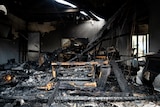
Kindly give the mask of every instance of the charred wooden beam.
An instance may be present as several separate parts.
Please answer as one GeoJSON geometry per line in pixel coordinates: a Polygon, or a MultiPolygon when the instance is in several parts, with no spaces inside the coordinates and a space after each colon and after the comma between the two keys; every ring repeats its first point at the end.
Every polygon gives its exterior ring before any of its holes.
{"type": "Polygon", "coordinates": [[[102,65],[100,68],[100,74],[98,80],[98,86],[100,89],[101,90],[105,90],[107,79],[110,74],[111,70],[110,68],[112,68],[108,65],[102,65]]]}
{"type": "Polygon", "coordinates": [[[131,93],[132,92],[130,86],[129,88],[128,83],[123,74],[120,68],[119,68],[117,63],[113,60],[110,62],[111,65],[117,80],[119,85],[122,92],[127,92],[131,93]]]}
{"type": "Polygon", "coordinates": [[[57,101],[65,101],[63,102],[67,101],[65,102],[70,101],[74,102],[83,101],[99,101],[103,102],[114,101],[118,101],[116,102],[121,101],[127,101],[142,100],[151,100],[155,99],[153,100],[158,100],[160,96],[156,95],[158,96],[152,95],[148,96],[140,96],[142,97],[135,96],[121,97],[95,97],[81,96],[75,96],[77,97],[73,96],[67,96],[65,97],[59,96],[54,99],[57,101]]]}
{"type": "Polygon", "coordinates": [[[79,95],[80,96],[88,96],[93,97],[91,96],[98,97],[125,97],[130,96],[130,93],[120,92],[106,92],[100,91],[96,92],[84,91],[79,90],[75,90],[73,91],[68,91],[67,94],[75,96],[79,95]]]}
{"type": "Polygon", "coordinates": [[[98,65],[100,63],[96,62],[64,62],[54,63],[54,62],[50,64],[53,66],[57,66],[55,65],[64,66],[82,66],[90,64],[91,65],[98,65]]]}
{"type": "Polygon", "coordinates": [[[93,79],[92,77],[82,77],[84,78],[78,77],[57,77],[58,80],[63,81],[89,81],[93,79]]]}
{"type": "Polygon", "coordinates": [[[102,56],[98,55],[100,56],[96,56],[96,59],[100,59],[107,60],[109,58],[107,56],[101,55],[102,56]]]}
{"type": "Polygon", "coordinates": [[[8,95],[6,96],[2,95],[1,94],[0,99],[9,100],[22,99],[29,101],[36,100],[36,97],[34,96],[14,96],[8,95]]]}
{"type": "MultiPolygon", "coordinates": [[[[62,96],[58,96],[53,99],[56,101],[61,101],[66,102],[70,101],[74,102],[85,101],[99,101],[103,102],[114,101],[118,102],[121,101],[128,101],[143,100],[154,101],[158,101],[160,97],[159,93],[158,95],[141,96],[121,96],[115,97],[111,96],[110,98],[110,96],[106,97],[95,97],[91,96],[93,97],[83,96],[64,96],[66,97],[62,96]]],[[[29,96],[31,97],[27,96],[0,96],[0,100],[2,101],[3,100],[5,102],[12,102],[17,99],[23,99],[27,101],[33,102],[37,102],[46,103],[47,101],[46,97],[38,98],[37,98],[34,96],[29,96]]]]}
{"type": "Polygon", "coordinates": [[[56,84],[52,94],[50,95],[48,99],[48,103],[47,103],[49,107],[51,105],[54,100],[55,97],[59,88],[60,84],[60,82],[56,82],[58,83],[56,84]]]}

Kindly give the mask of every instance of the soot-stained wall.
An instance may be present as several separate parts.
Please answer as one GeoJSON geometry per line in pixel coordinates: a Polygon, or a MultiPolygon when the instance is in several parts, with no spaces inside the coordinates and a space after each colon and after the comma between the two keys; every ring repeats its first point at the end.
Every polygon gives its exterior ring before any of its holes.
{"type": "Polygon", "coordinates": [[[0,64],[8,63],[6,62],[10,59],[15,59],[16,61],[17,63],[18,61],[19,55],[18,57],[19,54],[18,41],[13,41],[4,39],[0,39],[0,64]]]}
{"type": "Polygon", "coordinates": [[[149,11],[150,15],[149,13],[149,27],[150,41],[150,52],[157,52],[160,48],[160,11],[159,13],[160,7],[160,1],[158,0],[153,0],[155,1],[149,0],[150,1],[149,4],[150,13],[149,11]]]}
{"type": "Polygon", "coordinates": [[[71,22],[59,25],[57,25],[58,27],[54,30],[48,33],[42,35],[41,38],[41,51],[44,52],[52,52],[56,49],[60,48],[61,46],[61,42],[62,38],[88,38],[90,40],[94,39],[97,35],[97,34],[102,27],[105,23],[105,21],[103,20],[98,21],[88,20],[90,21],[86,21],[76,24],[78,23],[75,23],[71,22]]]}
{"type": "Polygon", "coordinates": [[[59,32],[61,31],[52,31],[43,35],[41,35],[41,44],[40,42],[41,47],[40,45],[41,52],[52,52],[56,49],[60,48],[61,46],[61,40],[62,36],[61,38],[61,32],[62,32],[64,31],[59,32]]]}
{"type": "Polygon", "coordinates": [[[0,26],[1,30],[0,37],[0,64],[8,63],[6,62],[10,59],[15,59],[17,63],[19,60],[19,40],[17,39],[18,37],[18,32],[16,31],[20,30],[24,30],[25,28],[25,21],[24,21],[21,19],[11,14],[6,15],[8,16],[2,16],[5,18],[0,17],[0,26]]]}

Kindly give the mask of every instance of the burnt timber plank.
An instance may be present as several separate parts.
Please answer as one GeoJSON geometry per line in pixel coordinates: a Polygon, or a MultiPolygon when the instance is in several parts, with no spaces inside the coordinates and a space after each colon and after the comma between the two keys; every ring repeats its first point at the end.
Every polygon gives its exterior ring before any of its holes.
{"type": "Polygon", "coordinates": [[[111,65],[117,80],[119,85],[122,92],[126,92],[131,93],[131,89],[128,85],[128,83],[123,74],[120,68],[119,68],[117,63],[113,60],[110,62],[111,65]]]}
{"type": "Polygon", "coordinates": [[[107,83],[107,79],[110,74],[111,68],[109,65],[103,65],[100,67],[101,71],[100,69],[101,73],[101,74],[98,80],[98,87],[101,89],[99,90],[105,91],[106,83],[107,83]]]}
{"type": "Polygon", "coordinates": [[[60,84],[60,82],[56,82],[58,83],[56,84],[52,94],[48,97],[48,106],[50,106],[54,100],[55,97],[59,88],[60,84]]]}
{"type": "Polygon", "coordinates": [[[64,66],[83,66],[88,64],[93,65],[98,65],[100,63],[96,62],[61,62],[57,63],[53,62],[50,64],[53,66],[59,65],[64,66]]]}

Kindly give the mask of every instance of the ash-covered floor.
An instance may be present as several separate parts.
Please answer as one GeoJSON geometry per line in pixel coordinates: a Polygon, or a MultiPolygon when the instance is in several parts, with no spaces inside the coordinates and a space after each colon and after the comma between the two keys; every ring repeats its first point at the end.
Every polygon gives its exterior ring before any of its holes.
{"type": "Polygon", "coordinates": [[[0,72],[3,78],[1,78],[0,97],[0,106],[3,107],[160,107],[160,102],[159,100],[160,96],[158,92],[149,87],[142,84],[136,83],[135,78],[137,76],[129,76],[124,73],[124,77],[125,77],[127,81],[127,85],[131,88],[131,92],[122,92],[118,82],[113,72],[112,68],[108,65],[102,67],[101,71],[105,71],[106,73],[102,72],[98,72],[100,68],[99,65],[95,67],[90,64],[92,63],[87,63],[82,66],[81,65],[75,66],[73,62],[70,66],[62,66],[62,64],[58,63],[59,65],[54,67],[54,68],[45,70],[46,71],[41,71],[33,69],[16,69],[5,71],[0,72]],[[105,78],[100,78],[100,75],[106,75],[106,82],[102,82],[105,78]],[[56,71],[56,75],[55,77],[54,71],[56,71]]]}

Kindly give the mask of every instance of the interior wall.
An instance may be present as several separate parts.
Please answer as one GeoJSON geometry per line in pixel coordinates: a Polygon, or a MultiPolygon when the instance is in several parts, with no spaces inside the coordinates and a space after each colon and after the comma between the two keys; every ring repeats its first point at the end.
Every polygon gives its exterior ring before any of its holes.
{"type": "Polygon", "coordinates": [[[8,16],[9,22],[11,26],[12,27],[11,32],[14,36],[14,39],[18,38],[19,37],[18,32],[18,31],[22,31],[26,30],[26,22],[20,18],[14,15],[9,13],[7,16],[8,16]]]}
{"type": "Polygon", "coordinates": [[[85,21],[81,23],[76,23],[70,22],[58,25],[57,24],[56,30],[54,30],[48,33],[43,33],[41,39],[41,52],[52,52],[56,49],[60,48],[62,46],[61,42],[62,38],[88,38],[90,40],[94,39],[97,34],[102,27],[105,23],[105,21],[104,20],[98,21],[88,20],[90,21],[85,21]]]}
{"type": "Polygon", "coordinates": [[[160,47],[160,11],[159,13],[160,7],[160,1],[158,0],[153,0],[155,1],[149,0],[149,7],[150,11],[149,16],[149,26],[150,42],[150,52],[158,52],[158,50],[160,49],[159,45],[160,47]]]}
{"type": "Polygon", "coordinates": [[[19,54],[18,41],[13,41],[5,39],[0,39],[0,64],[8,63],[6,62],[10,59],[15,59],[16,61],[17,63],[18,61],[19,55],[18,57],[19,54]]]}
{"type": "Polygon", "coordinates": [[[117,48],[120,52],[120,55],[129,56],[130,54],[131,49],[129,48],[131,47],[130,44],[130,40],[129,35],[125,35],[127,36],[117,38],[117,45],[116,43],[117,48]]]}
{"type": "Polygon", "coordinates": [[[90,41],[96,37],[98,32],[99,32],[100,29],[104,26],[105,22],[105,20],[93,21],[95,20],[87,20],[89,21],[85,21],[80,23],[67,25],[64,29],[64,32],[62,33],[62,37],[68,37],[83,38],[88,38],[89,40],[90,41]]]}
{"type": "Polygon", "coordinates": [[[61,46],[61,37],[62,39],[61,34],[62,31],[57,31],[59,30],[55,31],[52,31],[48,33],[46,33],[42,35],[41,36],[41,45],[40,43],[41,47],[41,52],[52,52],[56,49],[60,48],[61,46]]]}
{"type": "Polygon", "coordinates": [[[107,50],[107,47],[115,46],[118,50],[120,53],[120,55],[123,55],[128,56],[130,53],[130,49],[131,51],[130,46],[130,39],[129,35],[126,35],[122,37],[119,37],[115,39],[111,40],[113,39],[107,40],[104,42],[103,43],[102,47],[106,48],[107,50]]]}
{"type": "Polygon", "coordinates": [[[6,16],[0,17],[0,31],[1,29],[0,33],[1,31],[0,38],[0,64],[8,63],[6,62],[10,59],[15,59],[17,63],[18,61],[19,63],[19,40],[15,38],[19,37],[18,36],[18,32],[16,31],[20,30],[24,30],[25,28],[25,21],[24,21],[21,19],[13,15],[8,13],[6,16]]]}
{"type": "Polygon", "coordinates": [[[107,40],[103,42],[102,47],[103,47],[107,49],[109,47],[113,46],[117,48],[120,53],[120,55],[122,55],[129,56],[131,51],[130,31],[129,27],[130,29],[131,27],[129,26],[131,25],[127,23],[122,29],[120,26],[117,26],[117,27],[110,30],[106,35],[106,37],[104,38],[107,40]]]}
{"type": "Polygon", "coordinates": [[[34,61],[38,60],[39,56],[40,48],[40,33],[38,32],[31,32],[33,33],[28,33],[28,51],[27,56],[29,61],[34,61]]]}
{"type": "Polygon", "coordinates": [[[31,22],[29,23],[28,24],[27,30],[28,29],[30,31],[35,32],[39,32],[43,33],[48,32],[55,30],[56,30],[55,26],[52,25],[56,23],[54,22],[47,22],[41,23],[35,22],[31,22]]]}

